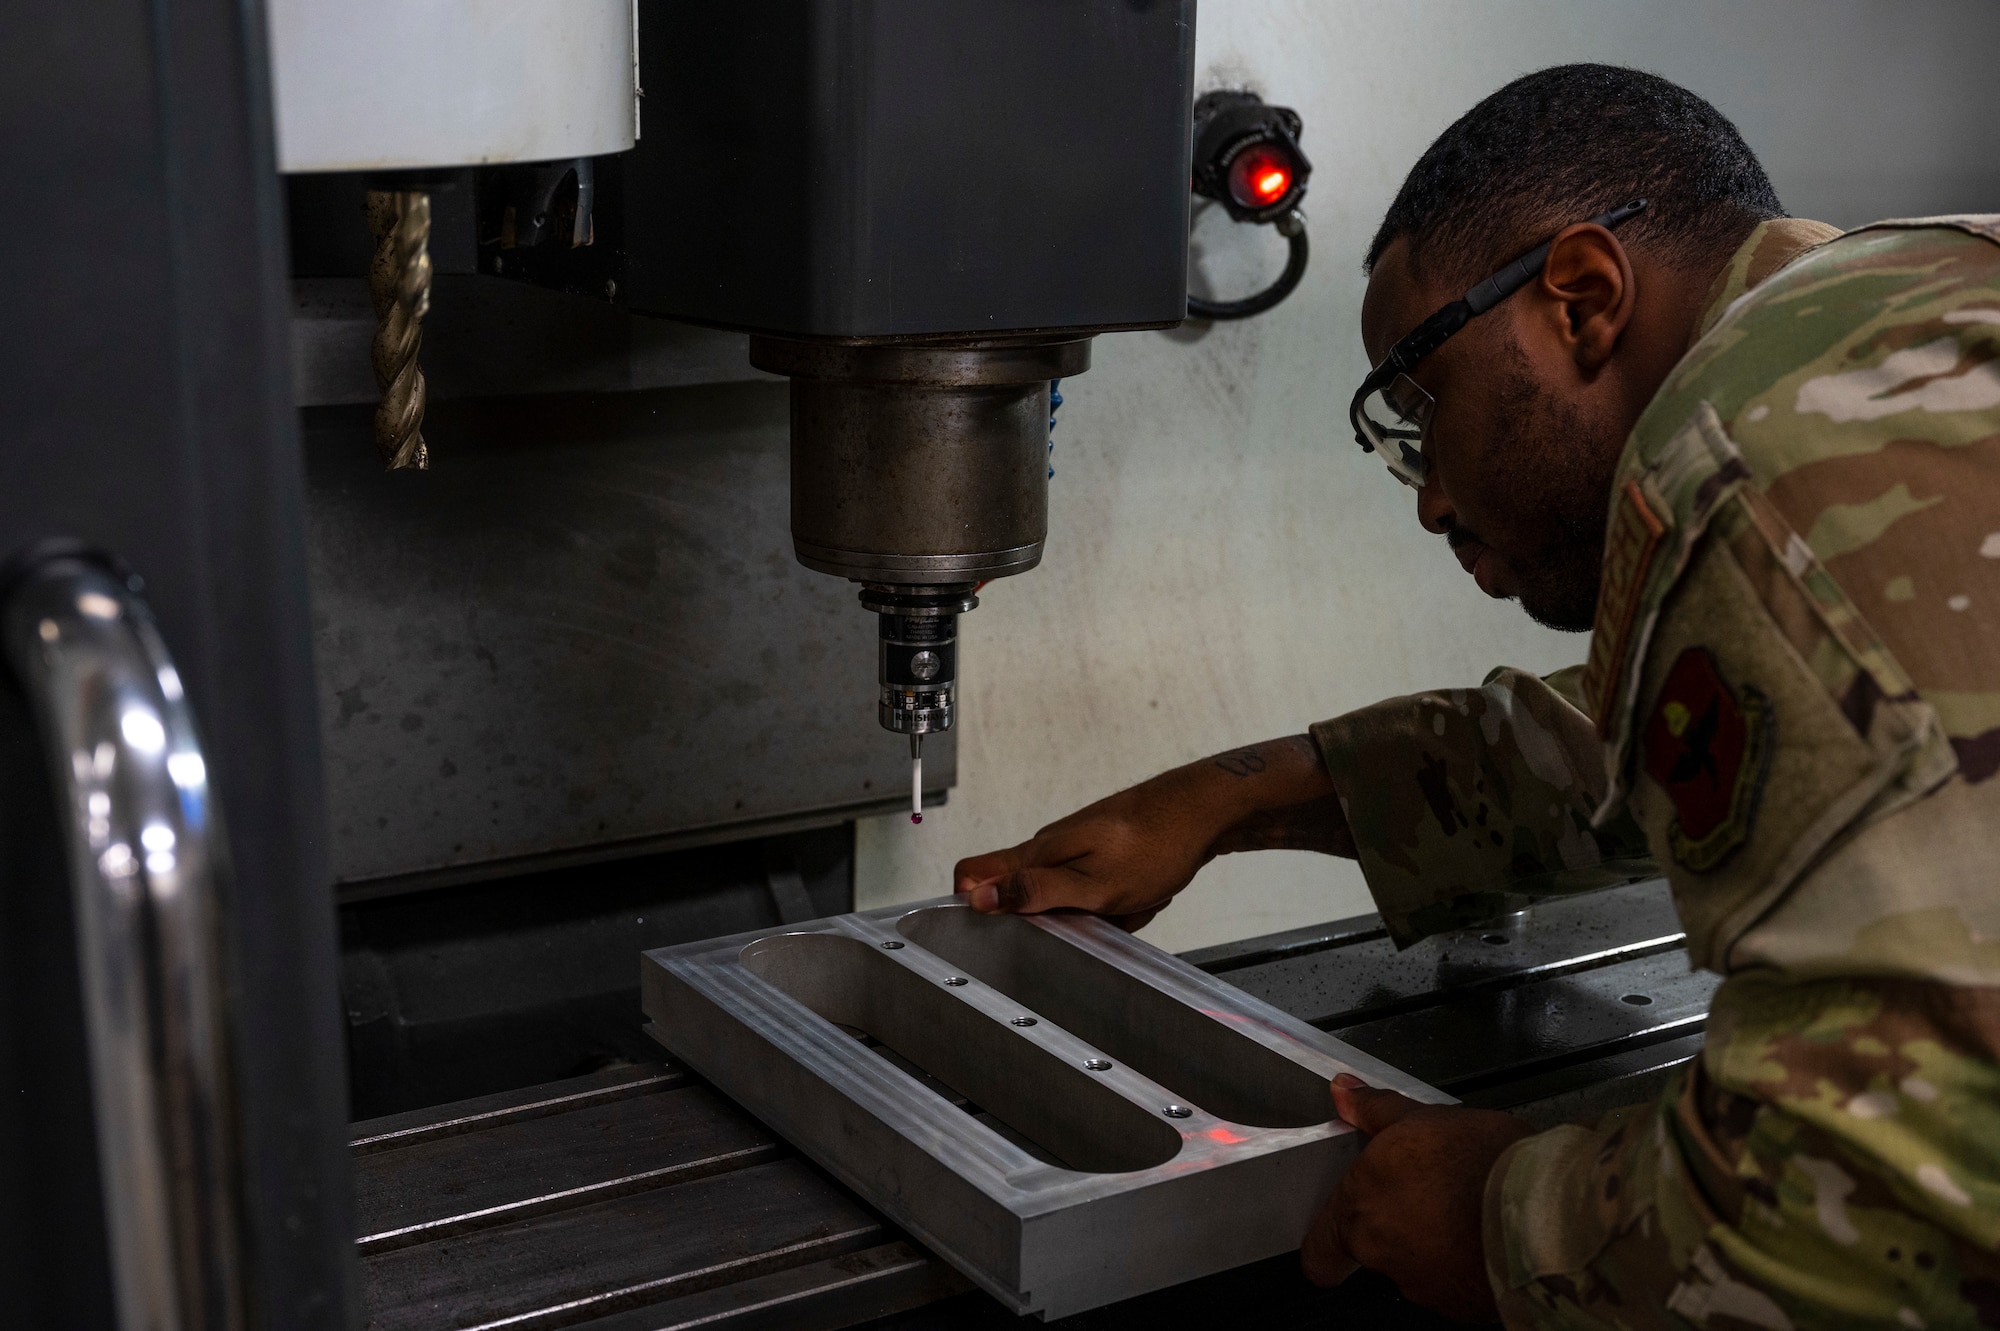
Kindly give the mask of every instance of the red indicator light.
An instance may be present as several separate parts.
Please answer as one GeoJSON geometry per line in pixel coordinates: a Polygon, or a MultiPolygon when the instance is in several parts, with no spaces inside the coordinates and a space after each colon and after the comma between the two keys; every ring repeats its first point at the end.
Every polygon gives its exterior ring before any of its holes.
{"type": "Polygon", "coordinates": [[[1231,162],[1228,173],[1228,190],[1238,206],[1254,209],[1270,207],[1284,197],[1293,186],[1294,168],[1288,154],[1270,144],[1259,144],[1245,149],[1231,162]]]}

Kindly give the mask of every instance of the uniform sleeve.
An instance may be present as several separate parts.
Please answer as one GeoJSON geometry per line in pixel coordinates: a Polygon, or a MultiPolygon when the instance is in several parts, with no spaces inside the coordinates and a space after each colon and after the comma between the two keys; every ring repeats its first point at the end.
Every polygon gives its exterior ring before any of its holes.
{"type": "Polygon", "coordinates": [[[1432,933],[1474,924],[1525,905],[1535,897],[1600,888],[1657,873],[1638,825],[1622,815],[1591,826],[1605,765],[1590,720],[1573,703],[1574,671],[1544,678],[1503,667],[1480,688],[1431,691],[1385,701],[1311,727],[1356,839],[1359,862],[1385,924],[1400,947],[1432,933]]]}
{"type": "MultiPolygon", "coordinates": [[[[2000,917],[1992,866],[2000,861],[2000,782],[1979,745],[1996,718],[1988,560],[2000,560],[1989,440],[2000,439],[2000,376],[1991,373],[2000,308],[2000,251],[1960,229],[1924,227],[1844,241],[1783,274],[1720,320],[1640,421],[1614,493],[1613,554],[1621,502],[1643,517],[1625,601],[1610,558],[1593,651],[1605,647],[1589,697],[1607,732],[1607,797],[1644,826],[1671,880],[1694,962],[1728,975],[1712,1001],[1704,1051],[1658,1102],[1524,1140],[1487,1179],[1485,1260],[1510,1328],[1715,1327],[2000,1327],[2000,917]]],[[[1971,219],[1970,229],[2000,240],[2000,219],[1971,219]]]]}
{"type": "Polygon", "coordinates": [[[1488,1177],[1485,1220],[1487,1269],[1508,1328],[1743,1327],[1747,1328],[2000,1326],[2000,993],[1906,980],[1849,978],[1794,982],[1764,972],[1732,978],[1714,998],[1708,1048],[1657,1104],[1616,1111],[1594,1127],[1566,1126],[1517,1143],[1488,1177]]]}

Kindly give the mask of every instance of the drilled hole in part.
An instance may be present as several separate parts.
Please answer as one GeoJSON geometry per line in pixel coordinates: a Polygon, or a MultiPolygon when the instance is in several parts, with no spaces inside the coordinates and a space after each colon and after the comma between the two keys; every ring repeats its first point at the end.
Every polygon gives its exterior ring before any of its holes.
{"type": "Polygon", "coordinates": [[[1088,1070],[1099,1072],[1110,1070],[1113,1065],[1109,1060],[1101,1058],[1090,1058],[1083,1063],[1083,1067],[1088,1070]]]}
{"type": "Polygon", "coordinates": [[[1011,1019],[1011,1024],[1017,1027],[1030,1027],[1037,1024],[1037,1018],[1024,1016],[1011,1019]]]}
{"type": "Polygon", "coordinates": [[[968,982],[966,977],[953,975],[947,977],[942,981],[946,986],[955,987],[965,986],[968,982]]]}
{"type": "Polygon", "coordinates": [[[1177,1104],[1169,1104],[1163,1108],[1162,1113],[1167,1117],[1175,1119],[1184,1119],[1190,1117],[1193,1111],[1188,1107],[1177,1104]]]}
{"type": "Polygon", "coordinates": [[[1621,1001],[1627,1004],[1635,1006],[1650,1006],[1653,1001],[1648,995],[1632,993],[1621,996],[1621,1001]]]}
{"type": "Polygon", "coordinates": [[[881,947],[887,950],[896,950],[906,946],[901,941],[891,940],[881,942],[881,947]]]}

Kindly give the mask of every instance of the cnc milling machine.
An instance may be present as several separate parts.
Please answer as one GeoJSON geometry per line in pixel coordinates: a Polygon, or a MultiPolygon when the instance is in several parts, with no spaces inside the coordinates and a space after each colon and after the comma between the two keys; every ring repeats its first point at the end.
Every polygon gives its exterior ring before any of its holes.
{"type": "MultiPolygon", "coordinates": [[[[1191,81],[1193,0],[796,0],[759,6],[594,0],[484,22],[475,4],[19,4],[0,23],[0,159],[62,207],[21,228],[0,272],[12,316],[1,362],[0,688],[0,1091],[4,1284],[29,1325],[231,1327],[957,1325],[1014,1319],[912,1226],[648,1035],[637,982],[640,953],[853,917],[853,820],[906,806],[903,735],[927,735],[926,799],[954,782],[955,622],[987,579],[1029,572],[1044,551],[1052,382],[1086,370],[1092,336],[1184,318],[1190,187],[1224,192],[1254,133],[1297,150],[1298,124],[1237,98],[1199,115],[1191,81]]],[[[1687,973],[1663,890],[1643,884],[1396,952],[1368,917],[1146,963],[1309,1044],[1323,1035],[1447,1094],[1553,1122],[1641,1097],[1698,1045],[1709,982],[1687,973]]],[[[1093,1326],[1325,1320],[1420,1325],[1382,1285],[1312,1293],[1279,1255],[1082,1314],[1093,1326]]],[[[1009,994],[936,926],[840,925],[895,957],[938,956],[952,992],[1009,994]]],[[[1013,1150],[1009,1114],[875,1037],[885,1067],[1013,1150]]],[[[1304,268],[1303,159],[1235,204],[1292,241],[1285,292],[1304,268]]],[[[1022,1040],[1091,1026],[1042,995],[1022,1040]]],[[[1195,1100],[1135,1135],[1229,1127],[1195,1100]]]]}

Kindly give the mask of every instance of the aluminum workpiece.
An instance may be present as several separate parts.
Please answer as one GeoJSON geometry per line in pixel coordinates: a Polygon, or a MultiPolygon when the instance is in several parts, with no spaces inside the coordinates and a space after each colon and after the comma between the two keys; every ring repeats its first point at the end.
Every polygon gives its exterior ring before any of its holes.
{"type": "Polygon", "coordinates": [[[644,1002],[656,1039],[1015,1312],[1058,1317],[1293,1249],[1360,1144],[1354,1129],[1334,1119],[1327,1083],[1341,1070],[1433,1103],[1450,1097],[1091,916],[985,917],[945,898],[652,951],[642,959],[644,1002]]]}

